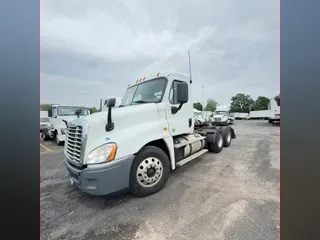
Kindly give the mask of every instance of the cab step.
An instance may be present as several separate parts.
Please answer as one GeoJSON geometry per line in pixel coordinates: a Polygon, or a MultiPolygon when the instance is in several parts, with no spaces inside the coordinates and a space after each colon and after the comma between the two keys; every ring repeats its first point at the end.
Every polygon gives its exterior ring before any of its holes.
{"type": "Polygon", "coordinates": [[[207,152],[209,151],[206,149],[204,149],[200,151],[176,163],[176,167],[180,167],[193,160],[207,152]]]}

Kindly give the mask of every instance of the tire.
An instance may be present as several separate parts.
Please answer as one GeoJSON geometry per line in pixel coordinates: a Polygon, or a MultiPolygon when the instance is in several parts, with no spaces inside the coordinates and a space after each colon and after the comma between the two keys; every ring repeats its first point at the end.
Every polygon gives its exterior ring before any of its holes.
{"type": "Polygon", "coordinates": [[[170,169],[170,163],[169,158],[165,152],[159,148],[154,146],[146,146],[141,149],[136,156],[131,168],[130,177],[130,192],[134,195],[138,197],[145,197],[156,193],[162,189],[166,183],[169,177],[170,169]],[[143,171],[147,168],[149,168],[148,171],[143,171]],[[147,174],[150,170],[150,175],[147,174]]]}
{"type": "Polygon", "coordinates": [[[215,136],[215,141],[210,143],[207,143],[207,147],[210,152],[216,153],[220,153],[222,151],[223,147],[223,135],[220,131],[213,134],[215,135],[214,138],[215,136]]]}
{"type": "Polygon", "coordinates": [[[56,131],[55,133],[55,139],[56,143],[58,146],[62,146],[63,145],[63,141],[59,141],[57,135],[58,137],[58,133],[56,131]]]}
{"type": "Polygon", "coordinates": [[[43,131],[42,136],[42,137],[44,141],[48,141],[49,140],[49,136],[45,133],[43,131]]]}
{"type": "Polygon", "coordinates": [[[231,131],[229,127],[224,127],[222,128],[223,140],[223,147],[229,147],[231,144],[232,139],[231,136],[231,131]]]}

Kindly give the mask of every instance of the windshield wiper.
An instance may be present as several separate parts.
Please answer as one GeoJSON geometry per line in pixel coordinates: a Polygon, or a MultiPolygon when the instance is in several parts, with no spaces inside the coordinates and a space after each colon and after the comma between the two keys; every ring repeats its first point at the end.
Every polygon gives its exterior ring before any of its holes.
{"type": "Polygon", "coordinates": [[[137,100],[139,101],[134,101],[131,103],[143,103],[141,104],[145,103],[149,103],[147,101],[141,100],[137,100]]]}

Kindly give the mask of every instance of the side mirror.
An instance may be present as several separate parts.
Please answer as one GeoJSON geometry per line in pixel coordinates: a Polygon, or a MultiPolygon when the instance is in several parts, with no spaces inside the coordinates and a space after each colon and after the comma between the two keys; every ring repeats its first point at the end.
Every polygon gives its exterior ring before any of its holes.
{"type": "Polygon", "coordinates": [[[77,118],[79,118],[82,111],[82,109],[76,109],[75,113],[77,116],[77,118]]]}
{"type": "Polygon", "coordinates": [[[112,118],[111,113],[112,115],[112,109],[116,104],[116,98],[110,98],[109,100],[108,98],[107,104],[108,112],[107,119],[107,123],[105,127],[105,130],[108,132],[113,130],[114,128],[114,123],[112,122],[112,118]]]}
{"type": "Polygon", "coordinates": [[[109,108],[111,108],[115,106],[116,104],[116,98],[112,98],[108,100],[107,101],[107,105],[105,105],[109,108]]]}
{"type": "Polygon", "coordinates": [[[48,110],[48,117],[52,117],[52,108],[51,108],[49,109],[48,110]]]}
{"type": "Polygon", "coordinates": [[[81,109],[76,109],[75,113],[76,115],[80,115],[82,111],[81,109]]]}
{"type": "Polygon", "coordinates": [[[184,83],[178,83],[177,86],[177,90],[176,95],[177,93],[177,99],[176,99],[178,103],[183,104],[188,102],[188,84],[184,83]]]}

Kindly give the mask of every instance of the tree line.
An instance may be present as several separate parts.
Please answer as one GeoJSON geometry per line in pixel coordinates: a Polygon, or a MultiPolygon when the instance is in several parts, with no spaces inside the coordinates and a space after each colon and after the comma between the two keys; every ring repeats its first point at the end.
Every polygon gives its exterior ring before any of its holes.
{"type": "MultiPolygon", "coordinates": [[[[259,110],[268,110],[269,98],[263,96],[259,96],[256,100],[253,100],[250,95],[241,93],[239,93],[234,96],[231,99],[230,112],[238,112],[249,113],[250,111],[259,110]]],[[[214,112],[219,105],[215,100],[210,98],[211,99],[208,99],[204,110],[214,112]]],[[[41,104],[40,107],[42,111],[46,111],[51,108],[52,104],[41,104]]],[[[202,104],[199,102],[193,104],[193,106],[196,110],[202,111],[202,104]]],[[[94,113],[100,111],[94,107],[93,107],[89,109],[94,113]]]]}
{"type": "MultiPolygon", "coordinates": [[[[239,93],[234,96],[231,99],[230,112],[236,112],[249,113],[250,111],[263,110],[268,110],[268,106],[270,99],[264,96],[260,96],[255,100],[252,99],[250,95],[241,93],[239,93]]],[[[212,99],[208,99],[206,105],[204,109],[205,111],[209,111],[214,112],[219,105],[216,101],[212,99]]],[[[203,107],[201,103],[199,102],[198,102],[193,104],[193,107],[198,110],[200,111],[204,110],[201,108],[203,107]]]]}

